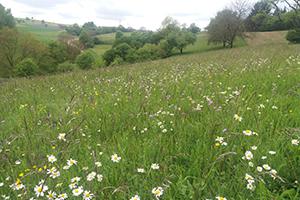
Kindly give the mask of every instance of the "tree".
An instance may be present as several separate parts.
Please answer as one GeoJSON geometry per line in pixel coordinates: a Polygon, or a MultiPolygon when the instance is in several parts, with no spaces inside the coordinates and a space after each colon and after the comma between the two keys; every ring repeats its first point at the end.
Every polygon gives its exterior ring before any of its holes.
{"type": "Polygon", "coordinates": [[[94,36],[98,34],[98,27],[93,23],[95,22],[89,22],[85,23],[82,27],[82,31],[88,33],[89,36],[94,36]]]}
{"type": "Polygon", "coordinates": [[[293,21],[293,25],[295,28],[299,28],[300,26],[300,0],[267,0],[273,5],[278,8],[279,7],[281,3],[283,3],[290,9],[291,9],[294,14],[293,21]]]}
{"type": "Polygon", "coordinates": [[[37,64],[33,61],[34,60],[30,58],[26,58],[20,62],[16,67],[16,69],[15,71],[17,76],[26,77],[34,75],[38,72],[38,68],[39,69],[37,64]]]}
{"type": "Polygon", "coordinates": [[[104,53],[103,58],[104,61],[106,66],[108,66],[112,63],[113,63],[114,60],[116,56],[115,51],[113,48],[108,50],[104,53]]]}
{"type": "Polygon", "coordinates": [[[229,9],[225,9],[219,12],[218,12],[216,17],[212,19],[211,20],[209,25],[207,29],[209,36],[208,42],[211,43],[222,43],[224,47],[228,46],[231,48],[233,47],[234,41],[237,36],[243,36],[244,26],[243,28],[243,23],[242,19],[238,16],[238,13],[229,9]]]}
{"type": "Polygon", "coordinates": [[[194,23],[193,23],[189,26],[188,31],[189,31],[195,34],[201,32],[201,29],[194,23]]]}
{"type": "Polygon", "coordinates": [[[20,33],[15,29],[11,29],[6,27],[0,30],[0,42],[1,46],[0,51],[0,65],[1,71],[5,71],[5,76],[9,76],[13,75],[13,71],[17,64],[24,59],[29,57],[34,58],[35,62],[39,64],[41,61],[46,50],[46,46],[42,43],[34,38],[29,34],[20,33]]]}
{"type": "Polygon", "coordinates": [[[86,51],[82,53],[77,57],[76,62],[76,64],[82,69],[91,69],[94,63],[95,63],[95,59],[93,54],[89,51],[86,51]]]}
{"type": "Polygon", "coordinates": [[[79,37],[79,41],[83,44],[85,48],[93,48],[94,46],[94,40],[92,36],[87,32],[86,31],[82,31],[79,37]]]}
{"type": "Polygon", "coordinates": [[[67,33],[62,33],[58,35],[58,42],[62,44],[64,47],[67,53],[67,60],[71,61],[71,62],[75,61],[76,57],[80,54],[83,49],[84,51],[84,47],[78,39],[78,38],[75,37],[67,33]]]}
{"type": "Polygon", "coordinates": [[[5,8],[1,3],[0,5],[0,29],[2,29],[4,27],[8,27],[12,28],[15,27],[15,20],[11,13],[11,10],[9,9],[5,9],[5,8]]]}
{"type": "Polygon", "coordinates": [[[115,37],[116,41],[117,40],[123,37],[124,36],[123,32],[119,31],[117,31],[115,37]]]}
{"type": "Polygon", "coordinates": [[[300,29],[294,29],[296,30],[291,30],[287,33],[286,38],[289,42],[294,43],[300,43],[300,29]]]}
{"type": "Polygon", "coordinates": [[[74,24],[70,26],[68,26],[66,27],[66,31],[70,34],[75,36],[79,36],[81,32],[81,28],[78,24],[74,24]]]}
{"type": "MultiPolygon", "coordinates": [[[[171,54],[173,48],[174,48],[178,49],[180,53],[183,53],[183,49],[190,44],[194,44],[196,40],[196,38],[195,34],[190,31],[183,25],[181,25],[174,19],[170,17],[166,17],[162,23],[162,26],[159,32],[160,32],[161,36],[166,40],[161,43],[161,47],[166,51],[167,55],[171,54]]],[[[192,29],[197,29],[198,32],[199,28],[194,24],[191,25],[192,29]]]]}
{"type": "Polygon", "coordinates": [[[272,6],[267,0],[262,0],[254,4],[253,8],[252,8],[250,13],[246,19],[245,22],[247,29],[251,31],[262,31],[262,26],[264,26],[264,23],[270,15],[271,14],[272,6]]]}

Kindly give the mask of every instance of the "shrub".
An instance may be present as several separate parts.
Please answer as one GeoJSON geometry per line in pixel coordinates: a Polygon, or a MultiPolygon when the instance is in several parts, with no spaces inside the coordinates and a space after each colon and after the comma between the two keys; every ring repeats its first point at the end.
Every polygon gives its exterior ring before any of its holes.
{"type": "Polygon", "coordinates": [[[95,63],[95,59],[93,54],[90,51],[86,51],[82,53],[76,58],[76,64],[82,69],[91,69],[94,63],[95,63]]]}
{"type": "Polygon", "coordinates": [[[62,63],[57,66],[57,71],[60,72],[69,72],[74,70],[77,66],[76,64],[71,63],[68,61],[63,63],[62,63]]]}
{"type": "Polygon", "coordinates": [[[145,47],[140,48],[137,52],[138,56],[138,57],[140,61],[149,60],[153,60],[158,59],[165,56],[164,55],[162,48],[160,46],[151,44],[147,44],[143,46],[145,47]]]}
{"type": "Polygon", "coordinates": [[[118,45],[115,48],[115,53],[124,60],[126,59],[126,57],[128,54],[132,49],[127,43],[122,43],[118,45]]]}
{"type": "Polygon", "coordinates": [[[104,53],[103,58],[104,61],[106,66],[109,66],[114,60],[116,56],[115,51],[114,49],[110,49],[104,53]]]}
{"type": "Polygon", "coordinates": [[[297,30],[290,30],[287,34],[286,38],[289,42],[294,43],[300,43],[300,29],[295,29],[297,30]]]}
{"type": "Polygon", "coordinates": [[[39,68],[38,67],[36,63],[30,58],[27,58],[23,60],[16,66],[16,75],[19,76],[25,77],[35,75],[38,71],[39,68]]]}
{"type": "Polygon", "coordinates": [[[121,65],[121,64],[125,63],[124,59],[118,56],[117,56],[111,64],[111,66],[121,65]]]}

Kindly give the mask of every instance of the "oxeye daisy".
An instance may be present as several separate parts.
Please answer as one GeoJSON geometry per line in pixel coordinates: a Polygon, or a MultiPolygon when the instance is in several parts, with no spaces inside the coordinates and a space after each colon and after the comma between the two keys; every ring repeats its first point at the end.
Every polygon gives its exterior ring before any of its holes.
{"type": "Polygon", "coordinates": [[[241,122],[243,118],[240,116],[236,114],[235,113],[234,118],[235,120],[241,122]]]}
{"type": "Polygon", "coordinates": [[[83,192],[83,187],[81,186],[72,190],[73,196],[78,196],[82,194],[83,192]]]}
{"type": "Polygon", "coordinates": [[[156,187],[152,189],[152,194],[154,194],[157,199],[159,197],[162,196],[164,191],[162,187],[156,187]]]}
{"type": "Polygon", "coordinates": [[[159,164],[155,163],[154,162],[151,166],[151,169],[156,170],[158,170],[160,168],[159,164]]]}
{"type": "Polygon", "coordinates": [[[57,160],[55,156],[53,155],[48,155],[47,157],[49,162],[52,163],[56,162],[57,160]]]}
{"type": "Polygon", "coordinates": [[[57,138],[60,140],[65,141],[66,141],[66,137],[65,139],[66,134],[64,133],[60,133],[57,138]]]}
{"type": "Polygon", "coordinates": [[[86,200],[91,200],[94,196],[94,194],[93,194],[89,191],[84,191],[83,195],[83,199],[86,200]]]}
{"type": "Polygon", "coordinates": [[[24,186],[26,185],[23,185],[20,179],[17,179],[15,183],[9,186],[14,190],[20,190],[26,187],[24,186]]]}
{"type": "Polygon", "coordinates": [[[246,151],[245,154],[245,158],[248,160],[252,160],[253,159],[253,155],[251,151],[246,151]]]}
{"type": "Polygon", "coordinates": [[[92,181],[94,178],[95,180],[96,174],[97,176],[96,172],[92,172],[88,174],[87,177],[87,181],[92,181]]]}
{"type": "Polygon", "coordinates": [[[131,198],[129,199],[132,200],[140,200],[140,197],[137,195],[136,195],[131,198]]]}
{"type": "Polygon", "coordinates": [[[77,161],[71,158],[68,160],[67,161],[67,165],[70,167],[74,165],[77,165],[77,161]]]}
{"type": "Polygon", "coordinates": [[[294,139],[291,141],[292,145],[298,146],[300,142],[298,141],[300,140],[294,139]]]}
{"type": "Polygon", "coordinates": [[[35,192],[37,197],[44,196],[44,193],[48,190],[48,186],[40,184],[41,185],[36,185],[34,189],[35,192]]]}
{"type": "Polygon", "coordinates": [[[63,194],[58,195],[58,200],[63,200],[68,198],[68,195],[65,193],[61,193],[63,194]]]}
{"type": "Polygon", "coordinates": [[[227,198],[219,196],[217,196],[216,199],[219,200],[227,200],[227,198]]]}
{"type": "Polygon", "coordinates": [[[111,156],[111,160],[116,163],[120,162],[121,158],[121,156],[120,158],[117,154],[114,154],[111,156]]]}
{"type": "Polygon", "coordinates": [[[52,191],[49,191],[47,195],[45,196],[49,199],[47,200],[54,200],[56,197],[56,193],[52,191]]]}
{"type": "Polygon", "coordinates": [[[137,171],[139,173],[145,173],[145,169],[141,168],[138,168],[137,171]]]}

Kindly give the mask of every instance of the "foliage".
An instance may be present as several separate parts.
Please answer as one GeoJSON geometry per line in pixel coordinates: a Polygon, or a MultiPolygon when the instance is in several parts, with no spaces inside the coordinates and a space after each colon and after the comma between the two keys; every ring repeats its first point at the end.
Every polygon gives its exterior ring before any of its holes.
{"type": "MultiPolygon", "coordinates": [[[[183,53],[183,49],[190,45],[195,43],[197,38],[195,34],[189,29],[182,27],[177,21],[170,17],[167,17],[162,23],[161,29],[157,32],[148,31],[138,32],[134,32],[128,36],[120,32],[116,33],[115,41],[111,50],[108,51],[102,56],[107,66],[114,62],[114,58],[119,60],[115,64],[127,62],[131,63],[139,61],[147,60],[151,60],[160,58],[164,58],[172,55],[174,49],[178,49],[180,53],[183,53]]],[[[198,30],[194,23],[191,26],[194,31],[198,30]]]]}
{"type": "Polygon", "coordinates": [[[76,64],[82,69],[87,70],[85,69],[90,69],[92,68],[94,63],[95,63],[95,59],[93,53],[90,52],[90,51],[86,51],[82,53],[76,58],[76,64]]]}
{"type": "Polygon", "coordinates": [[[9,9],[5,9],[5,8],[1,3],[0,6],[0,29],[4,28],[2,27],[7,27],[11,28],[15,27],[16,23],[14,18],[11,13],[11,10],[9,9]]]}
{"type": "Polygon", "coordinates": [[[287,1],[281,2],[277,0],[261,0],[254,4],[253,8],[252,8],[250,13],[244,22],[246,27],[247,31],[265,31],[286,30],[293,29],[300,26],[300,17],[299,8],[297,8],[297,5],[293,5],[287,1]],[[282,3],[288,3],[287,5],[294,9],[287,9],[287,7],[283,8],[282,3]]]}
{"type": "Polygon", "coordinates": [[[5,72],[5,76],[8,77],[13,76],[16,65],[26,58],[34,58],[34,61],[39,65],[41,60],[43,56],[46,51],[46,46],[42,43],[37,40],[29,34],[20,33],[16,29],[4,28],[0,30],[0,42],[1,46],[0,51],[0,70],[5,72]]]}
{"type": "Polygon", "coordinates": [[[74,25],[67,26],[65,30],[70,34],[76,36],[80,36],[80,33],[84,31],[94,37],[94,36],[104,34],[120,32],[133,32],[136,30],[130,27],[126,28],[121,25],[117,27],[98,26],[93,22],[87,22],[81,27],[77,24],[72,24],[74,25]]]}
{"type": "Polygon", "coordinates": [[[228,46],[232,49],[234,41],[235,40],[237,36],[242,36],[243,34],[244,29],[243,25],[242,20],[235,11],[233,11],[229,9],[225,9],[217,13],[217,15],[215,18],[211,19],[210,23],[207,28],[207,29],[209,36],[208,42],[211,43],[222,43],[224,47],[228,46]]]}
{"type": "Polygon", "coordinates": [[[152,44],[146,44],[141,48],[137,50],[136,55],[137,56],[136,60],[144,61],[149,60],[155,60],[163,57],[164,53],[163,49],[161,48],[160,47],[160,46],[152,44]]]}
{"type": "Polygon", "coordinates": [[[78,24],[74,24],[70,26],[68,26],[66,27],[66,31],[70,34],[75,36],[79,36],[81,32],[81,28],[78,24]]]}
{"type": "Polygon", "coordinates": [[[189,31],[195,34],[201,32],[201,29],[194,23],[193,23],[189,26],[188,31],[189,31]]]}
{"type": "Polygon", "coordinates": [[[65,61],[67,62],[61,63],[57,66],[57,71],[60,72],[70,72],[77,68],[77,65],[69,62],[70,61],[65,61]]]}
{"type": "Polygon", "coordinates": [[[84,31],[83,30],[80,34],[79,39],[79,41],[83,44],[85,48],[93,48],[95,44],[94,37],[89,34],[91,33],[84,31]]]}
{"type": "Polygon", "coordinates": [[[103,58],[104,60],[106,65],[108,66],[112,63],[113,63],[114,60],[116,56],[115,55],[115,50],[112,48],[108,50],[103,54],[103,58]]]}
{"type": "Polygon", "coordinates": [[[294,43],[300,43],[300,29],[294,29],[296,30],[291,30],[287,33],[286,38],[289,42],[294,43]]]}
{"type": "Polygon", "coordinates": [[[17,64],[15,72],[17,76],[26,77],[34,75],[38,72],[38,65],[32,60],[34,59],[29,58],[25,58],[25,59],[21,61],[21,62],[17,64]]]}

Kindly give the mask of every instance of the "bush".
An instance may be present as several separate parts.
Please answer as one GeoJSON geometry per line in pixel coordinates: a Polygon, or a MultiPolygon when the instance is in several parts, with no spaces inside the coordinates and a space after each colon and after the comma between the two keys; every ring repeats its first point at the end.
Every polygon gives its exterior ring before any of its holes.
{"type": "Polygon", "coordinates": [[[25,77],[30,76],[37,74],[39,68],[38,67],[36,63],[30,58],[27,58],[23,60],[16,66],[16,75],[19,76],[25,77]]]}
{"type": "Polygon", "coordinates": [[[145,47],[140,48],[137,52],[138,56],[138,58],[140,61],[151,60],[160,59],[158,58],[164,57],[163,49],[160,46],[151,44],[147,44],[143,46],[145,47]]]}
{"type": "Polygon", "coordinates": [[[290,30],[287,34],[286,38],[289,42],[294,43],[300,43],[300,29],[295,29],[297,30],[290,30]]]}
{"type": "Polygon", "coordinates": [[[74,70],[77,66],[76,64],[71,63],[68,61],[63,63],[62,63],[57,66],[57,71],[60,72],[70,72],[74,70]]]}
{"type": "Polygon", "coordinates": [[[126,60],[126,57],[128,54],[132,49],[127,43],[122,43],[118,45],[115,48],[115,53],[124,60],[126,60]]]}
{"type": "Polygon", "coordinates": [[[116,56],[114,49],[110,49],[104,53],[103,58],[104,61],[106,66],[109,66],[114,60],[116,56]]]}
{"type": "Polygon", "coordinates": [[[76,64],[82,69],[91,69],[94,63],[95,63],[95,59],[93,54],[91,52],[87,51],[82,53],[76,58],[76,64]]]}
{"type": "Polygon", "coordinates": [[[118,56],[117,56],[111,64],[111,66],[113,66],[120,65],[125,63],[124,59],[118,56]]]}

